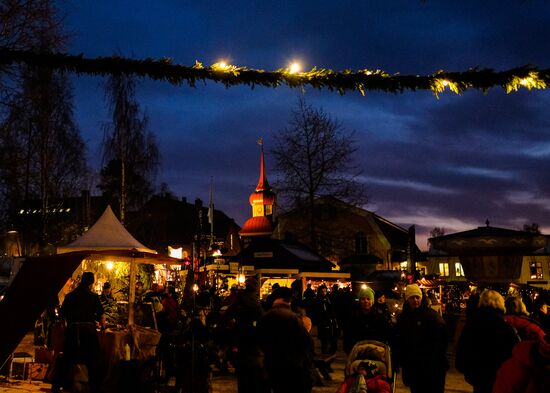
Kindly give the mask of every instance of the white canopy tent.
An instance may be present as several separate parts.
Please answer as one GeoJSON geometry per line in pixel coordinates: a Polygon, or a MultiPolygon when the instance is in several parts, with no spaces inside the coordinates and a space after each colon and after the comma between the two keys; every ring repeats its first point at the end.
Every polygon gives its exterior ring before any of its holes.
{"type": "Polygon", "coordinates": [[[146,253],[157,254],[155,250],[147,248],[133,237],[120,222],[114,214],[109,205],[104,212],[94,225],[79,238],[73,242],[63,247],[58,247],[57,254],[59,254],[76,251],[88,251],[92,250],[96,251],[107,250],[133,250],[146,253]]]}
{"type": "Polygon", "coordinates": [[[133,306],[135,298],[136,263],[163,264],[181,264],[181,260],[165,256],[158,255],[157,251],[148,248],[135,239],[120,222],[114,214],[109,205],[104,212],[94,225],[79,238],[73,242],[63,247],[58,247],[57,254],[84,252],[88,253],[87,259],[99,260],[112,259],[113,256],[117,261],[130,263],[129,308],[129,325],[133,324],[134,311],[133,306]]]}

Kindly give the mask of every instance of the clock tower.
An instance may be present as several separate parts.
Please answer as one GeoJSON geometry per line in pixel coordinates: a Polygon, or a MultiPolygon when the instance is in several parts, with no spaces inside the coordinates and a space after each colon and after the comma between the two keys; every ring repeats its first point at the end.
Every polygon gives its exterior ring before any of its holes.
{"type": "Polygon", "coordinates": [[[273,209],[276,202],[276,194],[272,191],[267,179],[265,168],[265,164],[263,146],[263,142],[261,139],[257,142],[260,146],[260,174],[258,182],[254,192],[250,195],[249,200],[252,207],[252,217],[245,222],[240,233],[241,236],[271,236],[273,229],[273,209]]]}

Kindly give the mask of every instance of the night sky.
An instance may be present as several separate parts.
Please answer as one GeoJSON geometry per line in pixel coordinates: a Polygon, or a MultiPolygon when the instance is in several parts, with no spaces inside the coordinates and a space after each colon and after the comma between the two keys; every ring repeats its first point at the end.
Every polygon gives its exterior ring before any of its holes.
{"type": "MultiPolygon", "coordinates": [[[[67,52],[91,57],[118,54],[137,59],[169,57],[178,64],[193,65],[196,59],[207,65],[223,60],[233,65],[269,70],[285,67],[295,59],[307,69],[317,67],[334,69],[381,69],[389,73],[428,75],[439,70],[464,71],[471,67],[489,67],[499,71],[527,64],[550,68],[550,3],[541,0],[481,1],[360,0],[346,1],[182,1],[63,0],[58,3],[71,39],[67,52]]],[[[404,227],[416,224],[418,247],[426,248],[426,234],[437,225],[448,233],[475,228],[489,219],[492,226],[520,229],[526,223],[537,222],[544,233],[550,232],[550,185],[548,173],[550,154],[550,94],[546,91],[524,91],[507,95],[497,88],[485,93],[469,91],[461,96],[446,91],[437,98],[430,92],[345,94],[305,88],[305,97],[308,103],[327,112],[348,131],[354,131],[360,149],[355,158],[362,170],[370,201],[366,208],[404,227]]],[[[227,89],[210,81],[193,88],[141,79],[137,97],[143,110],[148,114],[162,154],[162,168],[156,181],[168,183],[175,195],[208,201],[210,178],[214,177],[214,204],[241,224],[252,214],[247,200],[258,179],[259,149],[255,140],[264,137],[269,182],[277,180],[269,153],[274,135],[287,125],[297,104],[298,89],[234,87],[227,89]]],[[[89,162],[97,168],[100,164],[99,144],[103,135],[103,124],[109,120],[102,87],[103,78],[74,77],[75,113],[89,151],[89,162]]]]}

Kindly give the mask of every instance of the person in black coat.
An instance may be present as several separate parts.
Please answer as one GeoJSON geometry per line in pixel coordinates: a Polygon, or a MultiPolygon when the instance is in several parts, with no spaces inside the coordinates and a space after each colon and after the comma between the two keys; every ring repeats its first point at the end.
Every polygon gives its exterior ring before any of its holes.
{"type": "Polygon", "coordinates": [[[348,315],[348,319],[345,324],[343,340],[344,351],[348,356],[356,343],[363,340],[374,340],[382,342],[386,344],[390,344],[392,332],[392,328],[390,324],[383,314],[378,312],[374,305],[375,299],[374,291],[371,288],[361,289],[358,296],[359,300],[359,306],[353,312],[348,315]]]}
{"type": "Polygon", "coordinates": [[[239,290],[235,303],[231,305],[223,316],[223,321],[234,321],[235,341],[237,348],[236,365],[235,363],[237,377],[238,389],[238,393],[257,393],[268,392],[267,385],[267,377],[263,365],[263,354],[259,348],[257,336],[257,323],[264,313],[259,298],[259,283],[253,278],[248,278],[246,282],[246,286],[244,290],[239,290]]]}
{"type": "Polygon", "coordinates": [[[313,340],[305,328],[301,317],[291,310],[291,292],[289,288],[282,287],[274,292],[274,300],[272,308],[261,317],[257,325],[258,341],[265,356],[264,362],[271,387],[273,393],[310,393],[313,385],[313,340]]]}
{"type": "Polygon", "coordinates": [[[336,311],[333,303],[327,295],[327,288],[324,284],[318,287],[313,309],[312,318],[313,324],[317,326],[318,337],[321,343],[321,354],[335,354],[337,347],[338,329],[339,329],[336,315],[336,311]]]}
{"type": "Polygon", "coordinates": [[[73,367],[79,364],[86,364],[88,371],[90,388],[91,392],[98,392],[101,386],[102,376],[100,357],[99,337],[96,328],[98,322],[103,330],[106,323],[104,311],[99,296],[91,290],[95,280],[93,272],[84,272],[78,287],[66,296],[61,308],[61,314],[67,324],[63,353],[63,360],[56,371],[52,385],[52,391],[59,391],[62,386],[69,387],[72,382],[69,375],[73,367]]]}
{"type": "Polygon", "coordinates": [[[406,287],[404,309],[397,319],[396,330],[396,340],[397,364],[401,366],[403,383],[410,388],[411,393],[443,393],[445,386],[445,378],[448,367],[446,355],[447,345],[447,336],[445,323],[440,314],[429,307],[427,302],[423,300],[422,290],[415,284],[411,284],[406,287]]]}
{"type": "Polygon", "coordinates": [[[504,321],[505,306],[503,297],[494,290],[486,289],[480,295],[478,309],[464,327],[458,342],[455,361],[456,369],[464,375],[466,381],[473,386],[474,393],[491,393],[498,369],[512,354],[512,348],[519,342],[519,338],[513,328],[504,321]]]}

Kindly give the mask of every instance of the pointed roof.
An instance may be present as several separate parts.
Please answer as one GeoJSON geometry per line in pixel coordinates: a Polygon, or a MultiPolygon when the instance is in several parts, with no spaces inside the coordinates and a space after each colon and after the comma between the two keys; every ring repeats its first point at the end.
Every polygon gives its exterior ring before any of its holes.
{"type": "Polygon", "coordinates": [[[267,178],[265,170],[264,155],[263,144],[261,144],[260,168],[260,174],[259,178],[258,183],[255,190],[258,192],[259,191],[264,191],[264,190],[268,191],[272,190],[267,180],[267,178]]]}
{"type": "Polygon", "coordinates": [[[76,251],[91,250],[136,250],[142,252],[157,254],[157,252],[144,246],[131,235],[115,216],[110,206],[108,206],[102,215],[91,228],[75,241],[65,246],[58,248],[57,253],[59,254],[76,251]]]}

